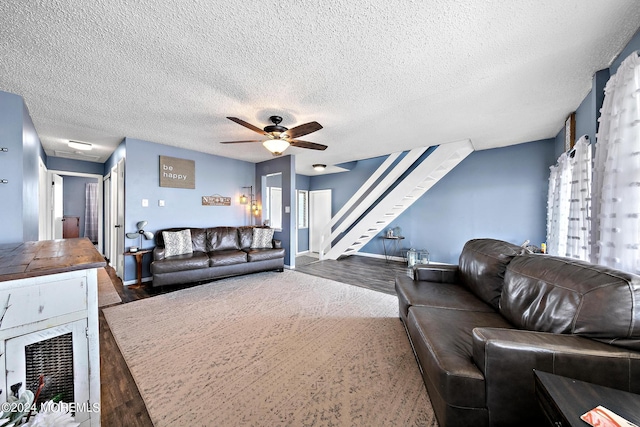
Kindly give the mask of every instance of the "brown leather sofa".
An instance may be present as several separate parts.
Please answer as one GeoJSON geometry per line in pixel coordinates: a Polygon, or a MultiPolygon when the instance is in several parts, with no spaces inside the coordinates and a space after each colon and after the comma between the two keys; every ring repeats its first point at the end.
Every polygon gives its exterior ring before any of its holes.
{"type": "Polygon", "coordinates": [[[254,227],[249,226],[235,227],[190,228],[193,253],[188,254],[165,257],[165,247],[162,231],[181,231],[187,227],[161,230],[155,233],[155,241],[156,245],[153,251],[153,260],[151,264],[152,282],[154,287],[167,285],[206,281],[224,277],[271,270],[283,271],[285,252],[279,240],[273,239],[271,248],[251,249],[254,227]]]}
{"type": "Polygon", "coordinates": [[[534,369],[640,394],[640,277],[605,267],[566,258],[524,253],[519,246],[493,239],[477,239],[466,242],[457,266],[417,266],[414,270],[415,279],[398,275],[396,282],[400,318],[404,324],[440,427],[463,426],[530,426],[546,424],[534,394],[534,369]]]}

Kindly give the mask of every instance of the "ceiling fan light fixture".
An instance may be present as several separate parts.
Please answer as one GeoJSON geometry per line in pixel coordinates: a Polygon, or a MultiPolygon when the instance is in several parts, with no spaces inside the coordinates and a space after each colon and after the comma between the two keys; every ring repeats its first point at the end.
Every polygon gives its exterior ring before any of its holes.
{"type": "Polygon", "coordinates": [[[69,147],[77,150],[88,151],[92,150],[92,144],[69,140],[68,145],[69,147]]]}
{"type": "Polygon", "coordinates": [[[283,139],[270,139],[263,142],[263,146],[268,150],[275,156],[279,156],[290,146],[289,142],[283,139]]]}
{"type": "Polygon", "coordinates": [[[313,169],[317,171],[321,171],[325,170],[326,166],[326,164],[314,164],[313,167],[313,169]]]}

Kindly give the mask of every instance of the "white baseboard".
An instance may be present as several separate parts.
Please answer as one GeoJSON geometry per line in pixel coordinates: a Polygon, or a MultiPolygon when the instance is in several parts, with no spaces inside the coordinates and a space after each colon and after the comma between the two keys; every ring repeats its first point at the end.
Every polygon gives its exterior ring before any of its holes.
{"type": "MultiPolygon", "coordinates": [[[[131,280],[124,282],[123,280],[123,284],[124,286],[137,285],[138,282],[137,279],[133,279],[135,280],[131,280]]],[[[146,277],[141,280],[143,283],[152,281],[152,277],[146,277]]]]}
{"type": "MultiPolygon", "coordinates": [[[[374,254],[361,252],[357,252],[352,255],[361,256],[382,259],[387,259],[384,255],[378,254],[374,254]]],[[[387,258],[390,260],[405,262],[407,261],[403,257],[391,256],[387,258]]],[[[428,265],[453,265],[455,264],[448,263],[444,263],[440,262],[430,261],[428,265]]]]}
{"type": "Polygon", "coordinates": [[[403,262],[407,261],[402,257],[397,256],[393,256],[385,257],[385,255],[380,254],[376,254],[361,252],[357,252],[351,255],[360,256],[374,258],[388,260],[403,262]]]}

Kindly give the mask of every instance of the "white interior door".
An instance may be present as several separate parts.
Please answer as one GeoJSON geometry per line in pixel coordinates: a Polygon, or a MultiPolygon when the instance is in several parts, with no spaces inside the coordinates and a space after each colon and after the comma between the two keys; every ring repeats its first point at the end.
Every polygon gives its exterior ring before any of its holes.
{"type": "MultiPolygon", "coordinates": [[[[125,215],[124,180],[124,159],[121,159],[118,163],[116,167],[115,175],[117,178],[115,199],[116,203],[116,220],[114,225],[115,255],[113,259],[115,261],[116,273],[120,278],[124,279],[124,229],[125,215]]],[[[112,172],[112,180],[114,176],[112,172]]]]}
{"type": "Polygon", "coordinates": [[[51,207],[51,221],[52,239],[63,239],[63,180],[61,176],[53,173],[51,173],[51,207]]]}
{"type": "Polygon", "coordinates": [[[112,219],[110,214],[111,210],[111,179],[109,173],[103,180],[104,208],[104,226],[105,232],[104,249],[104,253],[107,259],[110,261],[112,256],[111,247],[111,219],[112,219]]]}
{"type": "Polygon", "coordinates": [[[47,168],[41,158],[39,158],[39,182],[38,187],[39,209],[38,213],[39,219],[39,233],[38,240],[50,240],[49,228],[48,204],[47,168]]]}
{"type": "Polygon", "coordinates": [[[310,252],[318,253],[320,250],[322,233],[324,229],[331,221],[331,201],[332,197],[331,190],[318,190],[309,192],[309,248],[310,252]]]}

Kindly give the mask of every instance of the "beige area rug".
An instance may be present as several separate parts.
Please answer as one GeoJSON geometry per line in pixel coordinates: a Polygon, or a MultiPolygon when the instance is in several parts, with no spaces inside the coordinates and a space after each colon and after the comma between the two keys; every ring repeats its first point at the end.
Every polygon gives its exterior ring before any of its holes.
{"type": "Polygon", "coordinates": [[[142,395],[155,426],[437,426],[417,365],[398,315],[397,299],[393,296],[292,271],[280,273],[268,272],[223,280],[104,309],[104,314],[142,395]]]}
{"type": "Polygon", "coordinates": [[[98,276],[98,306],[102,307],[122,302],[121,298],[114,287],[110,277],[106,270],[103,268],[99,268],[97,276],[98,276]]]}

